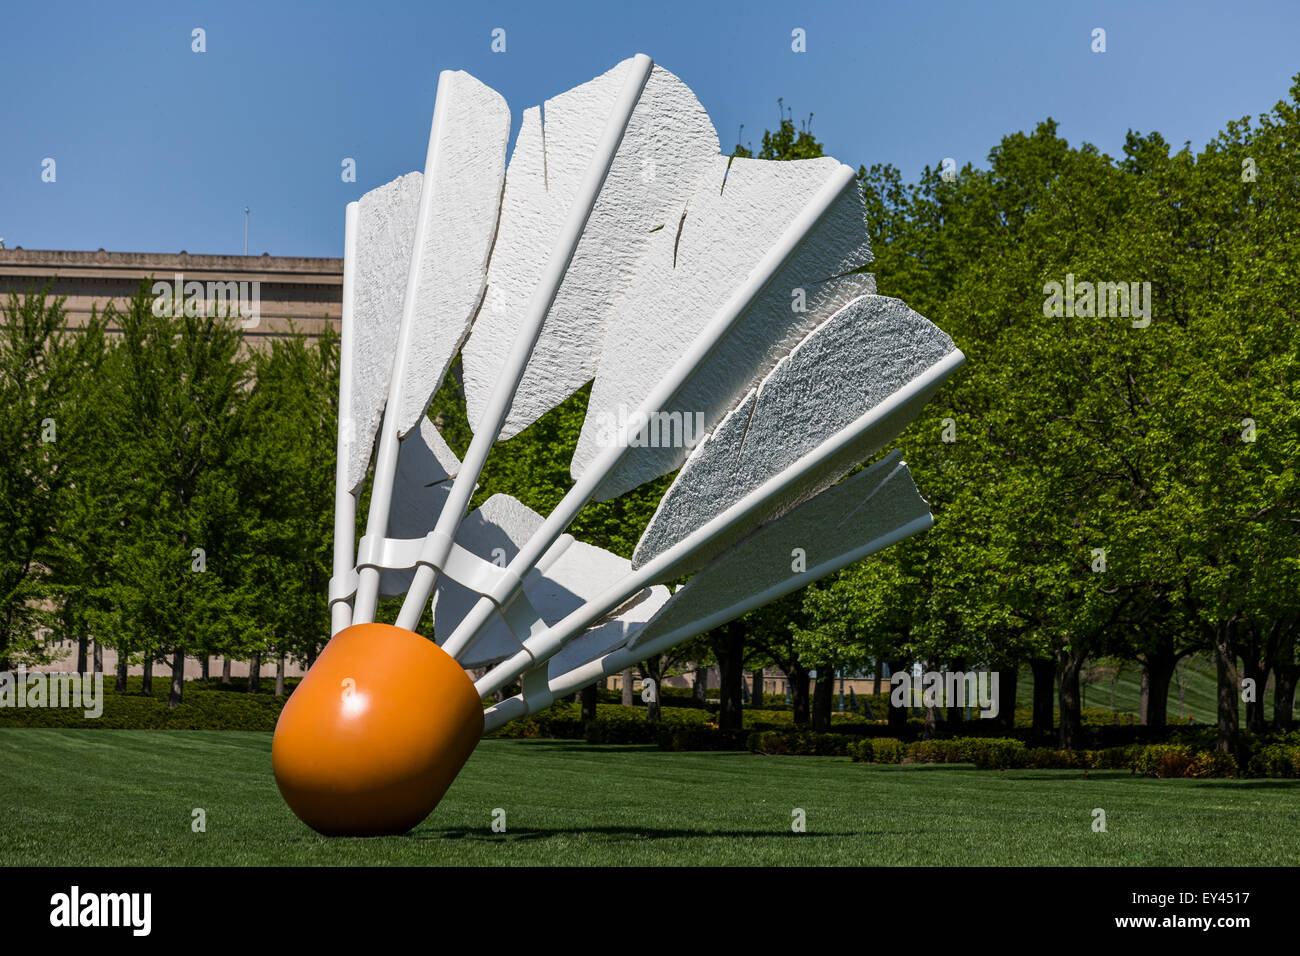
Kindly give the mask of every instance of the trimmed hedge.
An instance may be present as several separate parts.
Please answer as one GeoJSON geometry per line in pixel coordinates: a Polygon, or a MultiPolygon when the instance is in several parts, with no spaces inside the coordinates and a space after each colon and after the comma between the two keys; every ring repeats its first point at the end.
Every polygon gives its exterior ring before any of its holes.
{"type": "Polygon", "coordinates": [[[667,724],[662,725],[656,741],[661,749],[673,751],[745,751],[750,732],[746,730],[722,730],[715,727],[705,727],[667,724]]]}
{"type": "MultiPolygon", "coordinates": [[[[1129,770],[1135,774],[1162,778],[1183,777],[1230,777],[1239,775],[1239,767],[1233,756],[1213,750],[1197,750],[1182,744],[1142,745],[1094,750],[1064,750],[1049,748],[1028,748],[1020,741],[1008,738],[965,738],[904,743],[882,739],[850,742],[847,751],[854,761],[882,763],[970,763],[981,769],[1050,769],[1129,770]]],[[[1262,748],[1249,765],[1248,774],[1254,776],[1300,776],[1300,747],[1278,743],[1262,748]]]]}
{"type": "Polygon", "coordinates": [[[1260,747],[1252,754],[1247,763],[1248,771],[1251,776],[1270,777],[1300,777],[1300,746],[1283,743],[1272,743],[1260,747]]]}
{"type": "MultiPolygon", "coordinates": [[[[492,733],[495,737],[530,738],[582,739],[584,735],[584,725],[581,719],[581,706],[570,701],[556,704],[538,713],[506,724],[492,733]]],[[[598,715],[604,710],[613,705],[598,705],[597,710],[598,715]]]]}
{"type": "Polygon", "coordinates": [[[253,693],[246,692],[243,682],[223,686],[218,681],[186,680],[181,703],[173,710],[167,708],[171,677],[165,674],[155,676],[151,695],[143,695],[141,677],[128,677],[126,692],[119,693],[114,690],[115,675],[107,672],[104,676],[102,714],[97,718],[86,718],[85,708],[55,707],[0,707],[0,728],[21,727],[93,729],[231,730],[273,731],[285,701],[297,684],[297,679],[286,681],[285,697],[274,696],[274,679],[263,676],[260,691],[253,693]]]}
{"type": "Polygon", "coordinates": [[[827,756],[849,756],[849,747],[858,742],[851,735],[830,733],[760,731],[749,735],[746,745],[751,752],[768,755],[781,755],[785,754],[827,756]]]}

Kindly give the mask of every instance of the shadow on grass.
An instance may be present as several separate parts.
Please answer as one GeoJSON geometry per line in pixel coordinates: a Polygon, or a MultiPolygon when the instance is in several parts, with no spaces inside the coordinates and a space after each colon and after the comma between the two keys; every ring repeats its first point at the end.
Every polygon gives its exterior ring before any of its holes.
{"type": "Polygon", "coordinates": [[[1226,787],[1233,789],[1300,789],[1300,780],[1292,779],[1256,779],[1252,780],[1230,779],[1208,779],[1199,781],[1194,785],[1198,788],[1220,789],[1226,787]]]}
{"type": "Polygon", "coordinates": [[[527,740],[530,745],[545,744],[548,750],[563,752],[586,753],[608,753],[612,751],[625,752],[657,753],[662,752],[656,744],[592,744],[575,741],[567,741],[562,739],[538,738],[515,738],[522,740],[527,740]]]}
{"type": "MultiPolygon", "coordinates": [[[[717,756],[745,757],[752,756],[767,756],[753,753],[747,750],[700,750],[680,751],[666,750],[653,743],[626,744],[618,743],[602,743],[598,744],[560,738],[495,738],[499,740],[511,739],[527,742],[530,746],[545,745],[548,750],[560,752],[583,753],[607,753],[614,752],[637,753],[690,754],[707,754],[717,756]]],[[[494,738],[484,738],[490,740],[494,738]]]]}
{"type": "Polygon", "coordinates": [[[402,839],[425,840],[466,840],[482,842],[507,842],[517,840],[533,840],[580,836],[603,836],[632,841],[689,838],[791,838],[799,840],[841,840],[858,837],[881,837],[907,835],[908,831],[866,831],[823,833],[799,833],[774,829],[758,830],[716,830],[648,828],[604,826],[600,827],[512,828],[504,833],[493,833],[475,829],[461,830],[415,830],[404,835],[402,839]]]}

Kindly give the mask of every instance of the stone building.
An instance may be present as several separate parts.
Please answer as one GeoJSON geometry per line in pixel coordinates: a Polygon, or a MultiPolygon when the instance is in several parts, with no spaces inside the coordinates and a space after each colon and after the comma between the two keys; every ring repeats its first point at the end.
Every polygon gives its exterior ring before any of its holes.
{"type": "Polygon", "coordinates": [[[242,322],[245,338],[254,339],[282,334],[292,327],[309,335],[319,334],[327,325],[338,331],[341,312],[343,259],[337,258],[251,256],[148,253],[31,250],[0,248],[0,299],[49,286],[53,295],[66,297],[65,306],[71,327],[84,324],[93,306],[102,310],[110,301],[123,310],[144,279],[166,283],[182,291],[195,282],[209,294],[241,291],[245,298],[256,295],[258,316],[242,322]]]}

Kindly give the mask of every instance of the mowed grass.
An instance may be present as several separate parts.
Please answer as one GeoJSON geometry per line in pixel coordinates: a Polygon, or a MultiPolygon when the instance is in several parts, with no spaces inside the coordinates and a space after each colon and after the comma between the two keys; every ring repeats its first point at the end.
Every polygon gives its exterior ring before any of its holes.
{"type": "Polygon", "coordinates": [[[585,864],[748,865],[1043,864],[1086,865],[1294,865],[1300,862],[1300,780],[1147,780],[1124,773],[1065,771],[981,771],[959,766],[870,766],[839,758],[765,757],[744,753],[669,753],[651,747],[601,746],[550,740],[484,740],[438,809],[405,837],[327,840],[302,825],[283,804],[271,775],[269,733],[241,732],[0,729],[0,865],[581,865],[585,864]],[[1106,811],[1106,833],[1093,832],[1094,807],[1106,811]],[[191,830],[195,807],[206,812],[206,833],[191,830]],[[492,832],[493,810],[504,809],[506,832],[492,832]],[[795,808],[806,814],[806,833],[792,832],[795,808]]]}

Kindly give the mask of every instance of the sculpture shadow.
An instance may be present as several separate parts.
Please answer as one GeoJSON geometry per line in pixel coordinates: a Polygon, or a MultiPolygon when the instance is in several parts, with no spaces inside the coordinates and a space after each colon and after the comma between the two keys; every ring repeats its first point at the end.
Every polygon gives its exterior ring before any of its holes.
{"type": "Polygon", "coordinates": [[[503,842],[547,839],[562,836],[598,835],[631,841],[643,842],[648,839],[711,838],[790,838],[801,840],[840,840],[856,837],[883,837],[908,835],[908,831],[861,831],[826,833],[800,833],[779,830],[733,829],[704,831],[696,829],[674,828],[650,828],[627,826],[599,826],[595,827],[564,827],[546,828],[530,827],[510,828],[506,833],[494,833],[481,830],[428,830],[418,829],[405,834],[404,838],[412,840],[464,840],[482,842],[503,842]]]}

